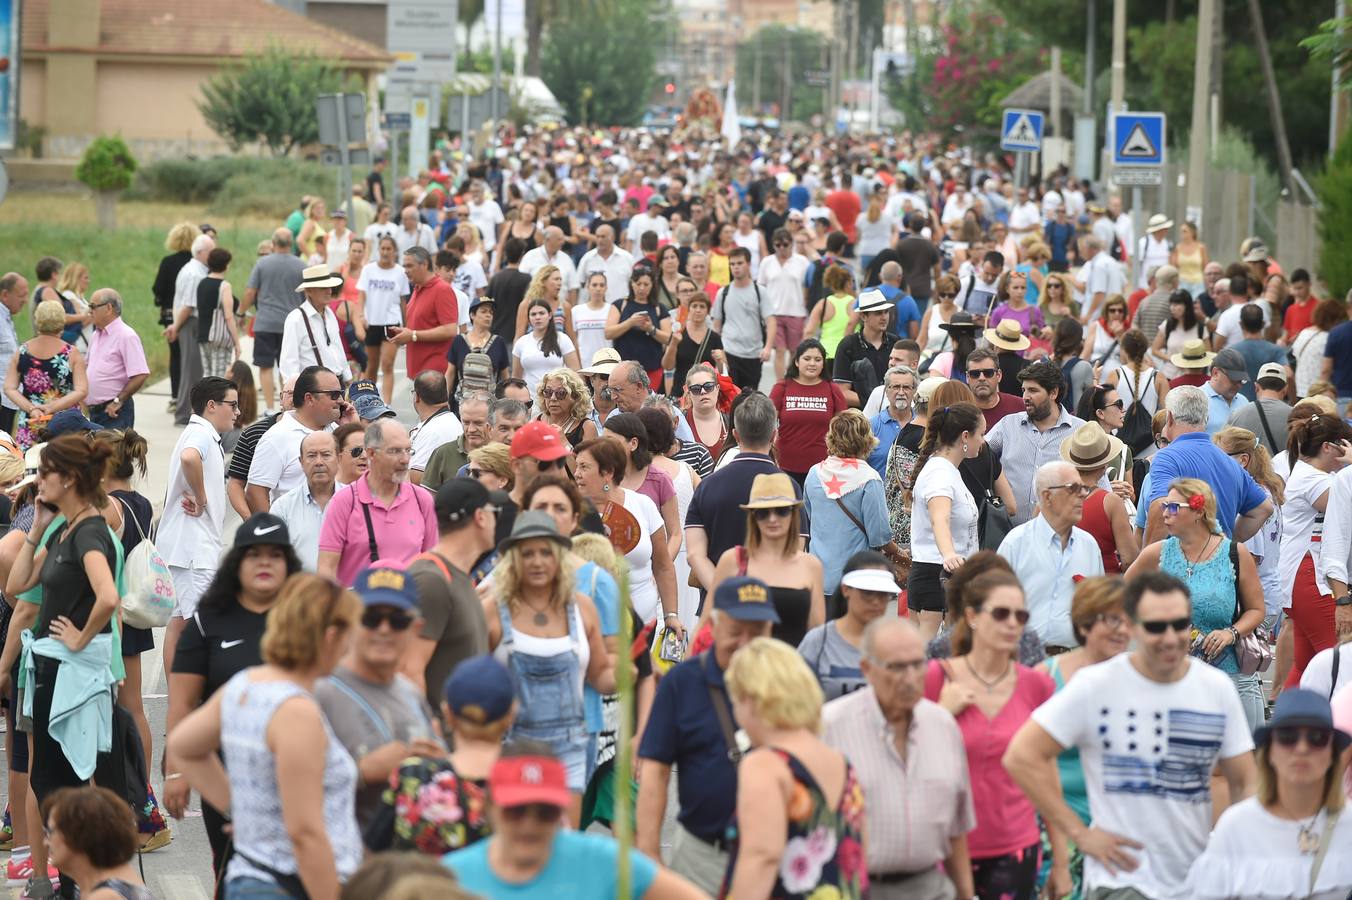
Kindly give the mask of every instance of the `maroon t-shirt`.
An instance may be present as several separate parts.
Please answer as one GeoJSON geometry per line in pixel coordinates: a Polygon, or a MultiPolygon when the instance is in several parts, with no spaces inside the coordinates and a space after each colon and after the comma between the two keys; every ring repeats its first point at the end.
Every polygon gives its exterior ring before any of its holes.
{"type": "Polygon", "coordinates": [[[773,386],[770,397],[778,412],[779,421],[777,449],[778,463],[783,470],[794,473],[805,473],[814,465],[823,461],[827,455],[825,436],[830,420],[849,406],[840,388],[833,382],[825,379],[814,385],[806,386],[791,378],[786,378],[773,386]]]}
{"type": "Polygon", "coordinates": [[[987,433],[1003,418],[1012,414],[1024,412],[1025,408],[1022,398],[1001,392],[998,395],[998,403],[992,408],[982,410],[985,421],[987,433]]]}

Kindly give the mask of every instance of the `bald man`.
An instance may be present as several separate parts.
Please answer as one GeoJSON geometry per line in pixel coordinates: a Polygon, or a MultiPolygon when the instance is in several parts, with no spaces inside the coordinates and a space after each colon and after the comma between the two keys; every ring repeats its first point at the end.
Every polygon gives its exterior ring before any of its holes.
{"type": "Polygon", "coordinates": [[[547,265],[557,266],[563,277],[563,290],[561,294],[570,305],[576,302],[579,285],[577,271],[571,259],[563,248],[565,236],[561,228],[549,225],[544,231],[544,239],[543,243],[527,252],[521,260],[520,269],[523,273],[534,276],[535,272],[547,265]]]}

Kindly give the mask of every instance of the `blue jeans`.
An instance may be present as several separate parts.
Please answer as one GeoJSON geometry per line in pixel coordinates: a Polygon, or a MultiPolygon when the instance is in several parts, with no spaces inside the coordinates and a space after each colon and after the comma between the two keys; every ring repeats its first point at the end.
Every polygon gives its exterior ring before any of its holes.
{"type": "Polygon", "coordinates": [[[1248,727],[1250,731],[1264,724],[1266,720],[1265,713],[1265,699],[1263,695],[1263,688],[1260,674],[1255,673],[1250,675],[1234,674],[1228,674],[1234,684],[1245,712],[1248,727]]]}
{"type": "Polygon", "coordinates": [[[124,430],[134,427],[135,413],[134,398],[128,398],[119,411],[117,417],[109,416],[106,412],[107,403],[91,405],[89,409],[89,417],[91,421],[106,428],[124,430]]]}
{"type": "Polygon", "coordinates": [[[292,896],[274,882],[248,877],[229,879],[225,885],[224,900],[288,900],[292,896]]]}

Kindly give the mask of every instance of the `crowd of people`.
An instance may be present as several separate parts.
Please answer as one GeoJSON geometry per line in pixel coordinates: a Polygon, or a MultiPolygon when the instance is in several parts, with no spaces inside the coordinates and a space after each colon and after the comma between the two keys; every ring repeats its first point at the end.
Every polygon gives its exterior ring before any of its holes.
{"type": "Polygon", "coordinates": [[[9,875],[30,896],[149,897],[130,859],[164,845],[199,795],[220,897],[1034,898],[1345,897],[1352,891],[1352,821],[1343,819],[1352,728],[1352,322],[1304,269],[1286,274],[1261,241],[1208,249],[1195,225],[1152,215],[1139,239],[1119,201],[1060,171],[1019,187],[995,157],[977,159],[927,138],[750,137],[732,148],[691,135],[563,130],[504,134],[497,151],[474,157],[448,137],[425,172],[386,188],[383,161],[340,204],[309,196],[254,254],[242,298],[229,287],[232,256],[209,226],[175,225],[153,287],[169,346],[176,444],[152,448],[136,431],[134,397],[149,374],[140,337],[120,320],[123,298],[51,256],[36,263],[35,337],[20,347],[12,326],[31,296],[25,275],[0,277],[0,360],[6,367],[0,477],[9,487],[0,562],[6,617],[0,683],[7,705],[9,875]],[[168,676],[168,735],[153,735],[141,701],[142,654],[156,652],[168,676]],[[148,464],[166,467],[163,509],[133,489],[148,464]],[[414,415],[395,409],[406,376],[414,415]]]}

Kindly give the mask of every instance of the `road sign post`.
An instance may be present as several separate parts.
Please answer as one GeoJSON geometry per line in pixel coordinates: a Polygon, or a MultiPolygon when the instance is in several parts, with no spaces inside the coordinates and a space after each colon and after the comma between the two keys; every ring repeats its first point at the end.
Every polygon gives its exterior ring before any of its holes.
{"type": "Polygon", "coordinates": [[[1021,109],[1007,109],[1003,111],[1000,146],[1004,150],[1019,153],[1016,169],[1016,179],[1020,187],[1026,185],[1030,166],[1028,154],[1041,152],[1045,120],[1044,114],[1040,111],[1021,109]]]}
{"type": "Polygon", "coordinates": [[[364,94],[323,94],[316,99],[316,108],[320,144],[332,149],[334,156],[330,157],[327,150],[321,157],[325,163],[338,165],[341,174],[339,199],[345,206],[349,221],[353,219],[351,187],[353,165],[369,161],[369,151],[366,146],[366,98],[364,94]]]}
{"type": "MultiPolygon", "coordinates": [[[[1160,112],[1118,111],[1113,114],[1110,128],[1113,172],[1113,178],[1119,185],[1132,187],[1132,199],[1133,233],[1140,236],[1144,216],[1141,185],[1161,185],[1166,153],[1166,115],[1160,112]]],[[[1138,247],[1128,248],[1135,266],[1140,266],[1138,247]]]]}

